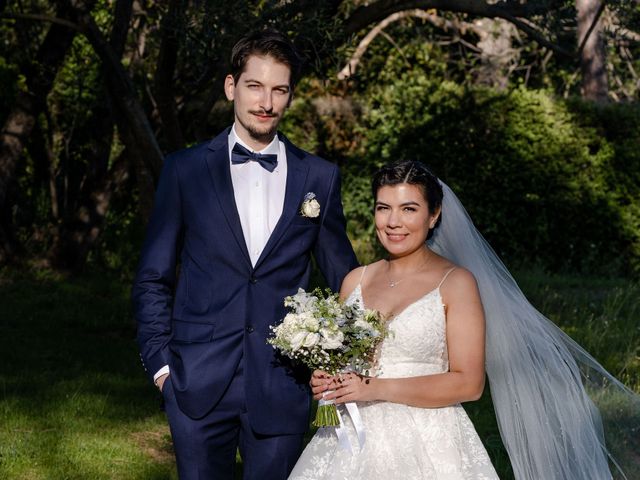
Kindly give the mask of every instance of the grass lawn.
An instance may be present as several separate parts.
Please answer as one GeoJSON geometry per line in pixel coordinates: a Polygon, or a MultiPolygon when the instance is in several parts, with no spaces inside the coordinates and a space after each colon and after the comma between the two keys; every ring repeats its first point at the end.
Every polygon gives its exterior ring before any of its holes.
{"type": "MultiPolygon", "coordinates": [[[[88,274],[70,279],[45,272],[35,273],[0,270],[0,415],[0,479],[176,479],[169,434],[156,392],[147,382],[138,356],[129,298],[130,282],[108,274],[88,274]]],[[[517,275],[522,287],[534,304],[589,350],[608,369],[640,393],[640,328],[637,320],[640,313],[640,287],[625,280],[546,275],[534,271],[517,275]]],[[[511,478],[509,463],[503,449],[493,416],[490,398],[487,393],[480,401],[465,405],[473,420],[502,478],[511,478]]]]}

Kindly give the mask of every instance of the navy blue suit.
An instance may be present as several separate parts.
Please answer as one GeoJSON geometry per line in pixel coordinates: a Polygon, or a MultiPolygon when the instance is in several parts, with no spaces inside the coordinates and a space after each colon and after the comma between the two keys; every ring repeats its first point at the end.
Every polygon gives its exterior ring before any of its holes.
{"type": "MultiPolygon", "coordinates": [[[[134,309],[138,327],[138,341],[144,365],[150,377],[167,363],[170,369],[168,393],[182,419],[170,419],[181,478],[208,478],[204,466],[199,475],[185,473],[181,466],[179,440],[173,423],[195,422],[198,431],[203,429],[198,420],[213,425],[219,420],[212,420],[225,403],[225,395],[237,395],[245,422],[257,436],[300,435],[307,429],[310,401],[308,377],[283,362],[265,340],[270,334],[269,326],[283,318],[286,313],[283,303],[284,297],[308,286],[312,253],[330,288],[337,290],[346,274],[358,264],[347,237],[340,196],[340,181],[337,166],[303,151],[281,136],[286,145],[287,165],[286,191],[282,215],[255,266],[251,264],[235,203],[230,172],[227,130],[210,142],[172,154],[165,160],[133,290],[134,309]],[[300,214],[301,205],[307,192],[314,192],[322,209],[318,218],[309,218],[300,214]]],[[[194,427],[187,436],[193,436],[194,427]]]]}

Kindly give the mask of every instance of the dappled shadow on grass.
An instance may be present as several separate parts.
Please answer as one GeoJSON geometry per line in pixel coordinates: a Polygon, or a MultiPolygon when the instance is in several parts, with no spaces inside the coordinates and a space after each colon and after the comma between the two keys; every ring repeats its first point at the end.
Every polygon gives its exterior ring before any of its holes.
{"type": "MultiPolygon", "coordinates": [[[[640,398],[636,397],[632,398],[609,384],[599,384],[596,391],[589,389],[590,395],[600,412],[603,424],[607,447],[618,463],[623,469],[627,479],[640,479],[640,398]]],[[[612,464],[612,470],[616,480],[624,478],[612,464]]]]}
{"type": "Polygon", "coordinates": [[[170,433],[168,425],[164,425],[154,429],[140,432],[133,432],[131,436],[136,444],[149,456],[153,458],[158,463],[170,464],[174,462],[174,452],[170,433]]]}
{"type": "Polygon", "coordinates": [[[70,279],[52,277],[41,279],[25,274],[2,272],[0,331],[0,351],[4,364],[0,378],[0,478],[45,478],[94,479],[107,478],[168,480],[176,477],[172,454],[158,455],[171,447],[166,437],[159,443],[141,440],[161,428],[166,428],[164,416],[159,410],[159,396],[146,379],[138,356],[129,298],[129,282],[101,275],[70,279]]]}
{"type": "Polygon", "coordinates": [[[589,277],[570,275],[551,275],[535,270],[527,272],[519,272],[516,276],[520,285],[533,305],[561,328],[587,351],[611,373],[633,390],[640,394],[640,329],[637,324],[640,317],[640,284],[626,279],[602,277],[589,277]]]}

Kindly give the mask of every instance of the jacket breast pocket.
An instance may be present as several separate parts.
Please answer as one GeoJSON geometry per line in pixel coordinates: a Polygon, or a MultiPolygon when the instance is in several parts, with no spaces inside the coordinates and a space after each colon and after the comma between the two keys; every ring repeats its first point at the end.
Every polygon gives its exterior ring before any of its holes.
{"type": "Polygon", "coordinates": [[[318,225],[310,224],[300,224],[291,222],[287,234],[287,245],[294,246],[304,252],[308,251],[315,243],[318,237],[320,230],[318,225]]]}
{"type": "Polygon", "coordinates": [[[320,224],[319,217],[315,218],[311,218],[300,215],[302,214],[297,214],[291,221],[291,225],[300,226],[316,227],[317,228],[320,224]]]}
{"type": "Polygon", "coordinates": [[[203,343],[210,342],[213,340],[215,329],[215,324],[207,323],[202,323],[188,322],[177,320],[173,320],[172,325],[172,342],[177,343],[203,343]]]}

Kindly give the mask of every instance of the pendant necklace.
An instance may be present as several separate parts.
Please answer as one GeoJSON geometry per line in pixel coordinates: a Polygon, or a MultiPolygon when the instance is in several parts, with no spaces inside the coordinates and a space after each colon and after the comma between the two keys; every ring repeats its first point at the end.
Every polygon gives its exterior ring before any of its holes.
{"type": "Polygon", "coordinates": [[[413,272],[396,281],[392,280],[389,275],[390,263],[388,260],[389,266],[386,272],[385,271],[388,281],[388,286],[391,288],[397,287],[396,286],[407,278],[423,270],[424,268],[429,262],[432,256],[433,255],[429,255],[419,268],[413,272]]]}

